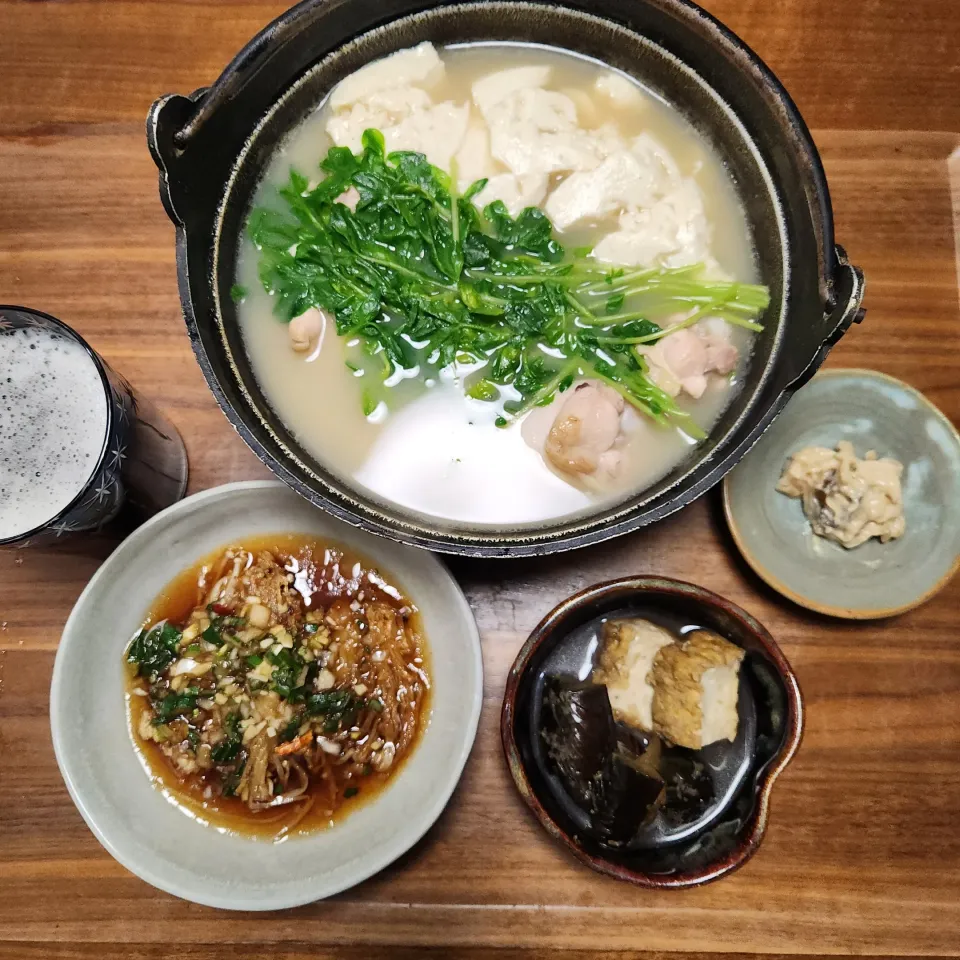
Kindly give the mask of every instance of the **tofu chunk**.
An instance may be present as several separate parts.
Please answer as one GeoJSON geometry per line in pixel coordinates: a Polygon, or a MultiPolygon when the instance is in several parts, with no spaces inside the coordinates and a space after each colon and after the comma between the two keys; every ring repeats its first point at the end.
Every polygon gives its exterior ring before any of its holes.
{"type": "Polygon", "coordinates": [[[469,119],[469,105],[458,106],[450,102],[445,102],[424,110],[415,112],[395,126],[383,131],[388,150],[411,150],[425,154],[430,162],[444,170],[449,170],[451,159],[458,150],[465,135],[469,119]]]}
{"type": "Polygon", "coordinates": [[[474,82],[471,89],[473,101],[484,115],[491,109],[514,93],[522,89],[542,88],[549,82],[552,69],[548,66],[526,66],[498,71],[487,75],[474,82]]]}
{"type": "Polygon", "coordinates": [[[490,179],[497,175],[499,168],[490,154],[489,135],[486,124],[477,113],[473,110],[463,140],[455,156],[457,171],[458,187],[462,194],[476,181],[483,178],[490,179]]]}
{"type": "Polygon", "coordinates": [[[576,108],[571,98],[557,92],[534,88],[525,88],[516,91],[490,106],[480,108],[489,126],[492,156],[503,163],[511,172],[519,176],[592,169],[598,165],[602,157],[590,134],[578,126],[576,108]]]}
{"type": "Polygon", "coordinates": [[[618,230],[602,238],[594,249],[594,256],[599,260],[626,266],[655,266],[676,267],[711,261],[710,247],[712,235],[703,207],[703,199],[695,182],[687,179],[675,190],[649,206],[636,210],[629,210],[621,214],[618,230]]]}
{"type": "Polygon", "coordinates": [[[423,91],[408,87],[381,94],[374,94],[365,100],[354,104],[349,110],[334,114],[327,122],[327,132],[336,144],[346,146],[359,153],[363,131],[372,127],[383,132],[387,151],[400,150],[411,150],[424,153],[432,164],[449,170],[451,159],[459,149],[466,133],[470,111],[469,104],[457,105],[449,101],[435,105],[423,91]]]}
{"type": "Polygon", "coordinates": [[[614,715],[619,720],[638,729],[648,732],[654,730],[653,711],[654,689],[648,678],[656,658],[662,649],[674,644],[674,637],[662,627],[642,619],[610,620],[604,624],[597,665],[592,676],[594,682],[606,685],[614,715]]]}
{"type": "Polygon", "coordinates": [[[535,173],[520,177],[508,172],[491,177],[485,187],[473,200],[481,209],[495,200],[502,200],[511,216],[515,217],[528,206],[539,206],[546,195],[548,180],[545,174],[535,173]]]}
{"type": "Polygon", "coordinates": [[[361,149],[361,138],[364,131],[372,127],[385,133],[387,129],[395,126],[416,112],[430,109],[433,105],[431,98],[425,91],[410,86],[401,86],[392,90],[374,93],[355,103],[348,109],[333,114],[327,122],[326,131],[337,145],[347,146],[356,153],[361,149]]]}
{"type": "Polygon", "coordinates": [[[644,132],[632,139],[630,143],[630,149],[641,163],[645,166],[656,172],[660,189],[663,194],[667,194],[681,187],[684,181],[683,176],[671,152],[667,149],[651,134],[644,132]]]}
{"type": "Polygon", "coordinates": [[[437,82],[443,76],[444,66],[433,44],[426,41],[414,47],[402,50],[366,65],[347,77],[336,86],[330,96],[330,107],[335,110],[350,106],[380,92],[406,86],[429,86],[437,82]]]}
{"type": "Polygon", "coordinates": [[[593,86],[595,91],[606,98],[616,107],[633,110],[642,109],[647,103],[647,95],[634,83],[621,74],[614,71],[606,71],[597,76],[593,86]]]}
{"type": "Polygon", "coordinates": [[[564,230],[583,220],[593,220],[625,208],[651,205],[656,199],[657,178],[656,171],[646,167],[629,151],[621,150],[607,157],[594,170],[574,172],[556,187],[546,203],[545,212],[558,230],[564,230]]]}

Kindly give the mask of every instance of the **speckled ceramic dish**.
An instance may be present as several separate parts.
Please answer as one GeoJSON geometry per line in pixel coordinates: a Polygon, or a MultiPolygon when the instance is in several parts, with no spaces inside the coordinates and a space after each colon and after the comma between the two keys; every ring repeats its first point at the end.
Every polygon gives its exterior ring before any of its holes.
{"type": "Polygon", "coordinates": [[[857,619],[885,618],[915,607],[940,591],[960,566],[960,436],[947,418],[918,392],[902,382],[874,371],[850,369],[823,371],[798,393],[772,429],[763,437],[743,463],[725,479],[723,490],[725,511],[733,538],[748,563],[766,583],[798,604],[828,615],[857,619]],[[775,486],[788,456],[809,445],[835,446],[839,440],[849,440],[861,458],[870,449],[904,463],[903,490],[906,531],[900,539],[883,544],[875,539],[850,550],[814,535],[798,501],[777,492],[775,486]]]}
{"type": "Polygon", "coordinates": [[[318,511],[278,482],[251,481],[230,484],[195,494],[158,514],[128,537],[99,569],[80,596],[66,624],[57,651],[51,691],[51,730],[57,761],[71,797],[98,840],[124,866],[158,888],[199,904],[233,910],[273,910],[302,905],[340,892],[373,875],[413,846],[437,819],[454,790],[473,744],[482,701],[482,668],[479,639],[473,615],[456,582],[434,556],[366,534],[318,511]],[[382,793],[331,827],[273,843],[207,825],[180,809],[151,781],[133,744],[127,718],[123,651],[159,592],[178,574],[215,549],[244,538],[279,532],[296,532],[339,543],[386,567],[419,607],[430,656],[432,684],[429,720],[418,745],[382,793]]]}
{"type": "Polygon", "coordinates": [[[712,881],[740,867],[758,848],[767,826],[772,786],[800,745],[803,722],[802,698],[794,673],[768,631],[749,614],[720,596],[689,583],[656,577],[636,577],[595,585],[566,600],[547,615],[524,644],[508,676],[501,717],[501,734],[505,755],[516,786],[542,826],[583,862],[599,872],[648,888],[672,888],[692,886],[712,881]],[[626,845],[617,849],[599,842],[588,833],[585,813],[573,803],[546,761],[540,737],[544,679],[548,674],[588,677],[595,651],[597,628],[608,617],[637,616],[687,629],[704,626],[747,651],[742,664],[738,711],[740,720],[736,741],[718,741],[697,752],[711,780],[714,799],[694,817],[671,823],[660,814],[626,845]]]}

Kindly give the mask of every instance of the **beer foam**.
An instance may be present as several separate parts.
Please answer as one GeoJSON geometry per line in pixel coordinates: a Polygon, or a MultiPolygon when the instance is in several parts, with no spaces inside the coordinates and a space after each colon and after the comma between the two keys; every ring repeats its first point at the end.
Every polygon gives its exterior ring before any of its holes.
{"type": "Polygon", "coordinates": [[[0,540],[25,533],[55,518],[84,488],[97,468],[107,431],[107,399],[97,366],[81,345],[53,331],[40,328],[25,328],[0,332],[0,540]]]}

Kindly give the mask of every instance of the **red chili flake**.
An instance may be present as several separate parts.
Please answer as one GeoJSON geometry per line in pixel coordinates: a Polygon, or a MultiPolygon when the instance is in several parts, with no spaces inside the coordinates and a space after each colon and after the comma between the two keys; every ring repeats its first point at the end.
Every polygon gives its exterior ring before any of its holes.
{"type": "Polygon", "coordinates": [[[220,616],[225,616],[232,615],[233,610],[229,607],[219,603],[211,603],[211,609],[220,616]]]}

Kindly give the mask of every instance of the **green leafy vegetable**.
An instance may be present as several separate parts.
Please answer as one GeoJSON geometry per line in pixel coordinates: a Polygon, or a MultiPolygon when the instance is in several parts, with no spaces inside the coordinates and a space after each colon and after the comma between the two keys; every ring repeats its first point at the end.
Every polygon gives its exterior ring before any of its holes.
{"type": "Polygon", "coordinates": [[[198,687],[188,687],[179,693],[171,692],[153,704],[155,715],[153,721],[155,725],[166,724],[177,718],[191,714],[197,707],[197,700],[200,692],[198,687]]]}
{"type": "Polygon", "coordinates": [[[237,759],[242,747],[242,735],[239,728],[240,716],[236,713],[231,713],[225,720],[224,725],[227,736],[212,748],[211,755],[214,763],[223,765],[231,763],[237,759]]]}
{"type": "Polygon", "coordinates": [[[298,702],[304,700],[305,692],[299,682],[299,678],[305,664],[303,660],[290,649],[282,649],[277,654],[271,651],[266,654],[266,659],[274,668],[270,683],[271,688],[283,698],[293,702],[298,702]]]}
{"type": "Polygon", "coordinates": [[[222,791],[223,795],[228,797],[235,796],[239,786],[246,763],[246,756],[242,754],[240,763],[236,766],[234,770],[225,777],[222,782],[222,791]]]}
{"type": "Polygon", "coordinates": [[[485,401],[495,401],[499,396],[499,391],[496,386],[490,380],[484,379],[480,379],[469,388],[466,392],[468,396],[474,399],[485,401]]]}
{"type": "MultiPolygon", "coordinates": [[[[385,153],[382,134],[367,129],[359,156],[344,147],[333,147],[319,165],[325,176],[312,190],[306,177],[294,170],[280,194],[286,209],[257,208],[250,218],[249,232],[260,253],[259,274],[281,318],[288,321],[313,305],[335,316],[338,335],[359,340],[370,356],[378,359],[383,380],[398,370],[415,370],[423,380],[454,364],[472,364],[476,374],[467,392],[476,399],[501,402],[500,426],[569,387],[578,376],[599,379],[620,392],[626,400],[658,422],[674,422],[693,436],[702,435],[684,411],[649,379],[642,348],[669,332],[660,324],[679,313],[686,315],[680,326],[691,325],[703,316],[717,316],[753,330],[770,299],[765,287],[704,279],[702,267],[624,269],[601,264],[583,251],[567,251],[555,240],[550,220],[537,208],[526,208],[514,219],[499,200],[479,212],[470,200],[484,185],[480,180],[459,197],[452,178],[415,152],[385,153]],[[351,186],[360,194],[354,210],[339,198],[351,186]]],[[[377,390],[363,390],[363,412],[369,416],[381,402],[377,390]]]]}
{"type": "Polygon", "coordinates": [[[350,690],[331,690],[306,697],[306,711],[308,715],[325,717],[324,731],[330,733],[352,725],[358,714],[368,703],[350,690]]]}
{"type": "Polygon", "coordinates": [[[240,303],[248,294],[247,288],[239,284],[234,284],[230,290],[230,296],[234,303],[240,303]]]}
{"type": "Polygon", "coordinates": [[[377,409],[379,402],[371,392],[366,390],[363,392],[362,403],[362,411],[365,417],[371,416],[377,409]]]}
{"type": "Polygon", "coordinates": [[[360,791],[359,788],[350,786],[352,787],[347,787],[344,791],[344,797],[347,799],[351,798],[359,794],[360,791]]]}
{"type": "Polygon", "coordinates": [[[141,630],[131,643],[127,655],[128,662],[138,664],[138,676],[154,679],[177,658],[179,645],[182,635],[180,630],[165,621],[155,625],[147,630],[141,630]]]}

